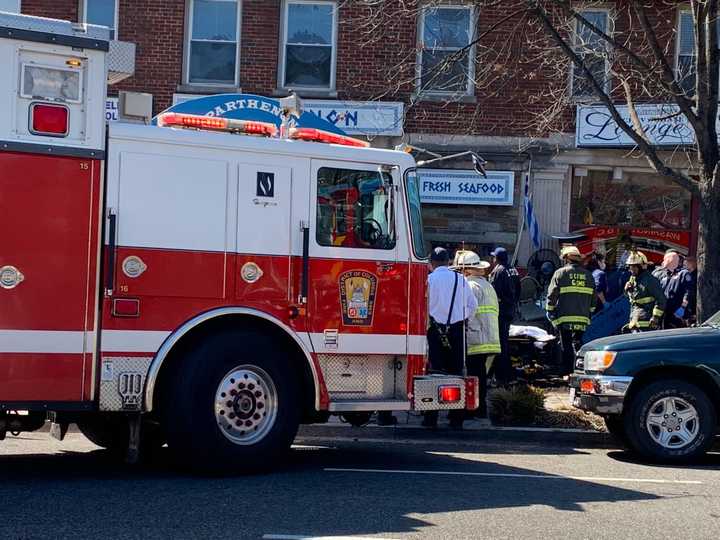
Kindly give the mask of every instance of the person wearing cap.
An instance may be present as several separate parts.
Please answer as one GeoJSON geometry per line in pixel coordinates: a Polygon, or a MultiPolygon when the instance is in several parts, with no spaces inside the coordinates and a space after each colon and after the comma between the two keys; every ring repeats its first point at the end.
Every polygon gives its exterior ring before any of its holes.
{"type": "Polygon", "coordinates": [[[668,329],[684,327],[686,323],[681,319],[684,314],[683,303],[687,295],[691,285],[692,279],[687,269],[681,266],[681,261],[679,251],[670,249],[665,252],[662,266],[658,268],[651,274],[659,280],[664,292],[666,299],[665,312],[663,316],[663,328],[668,329]]]}
{"type": "MultiPolygon", "coordinates": [[[[432,250],[430,259],[432,271],[428,278],[428,302],[429,324],[427,332],[429,362],[432,371],[462,376],[465,358],[464,343],[464,333],[465,321],[475,313],[477,302],[465,277],[453,271],[448,267],[449,261],[448,251],[440,246],[432,250]]],[[[462,428],[464,410],[450,410],[449,414],[450,424],[452,428],[462,428]]],[[[427,411],[423,421],[423,427],[436,427],[438,418],[438,411],[427,411]]]]}
{"type": "Polygon", "coordinates": [[[631,273],[631,277],[625,285],[625,293],[630,301],[630,319],[627,327],[633,332],[640,332],[659,328],[666,305],[666,298],[662,286],[657,278],[647,271],[647,259],[644,254],[638,251],[631,251],[627,258],[626,263],[631,273]]]}
{"type": "Polygon", "coordinates": [[[502,385],[511,382],[514,378],[509,349],[509,334],[511,322],[515,318],[520,297],[520,279],[517,270],[510,265],[507,249],[498,246],[491,254],[495,265],[489,277],[489,282],[493,287],[497,295],[499,306],[499,332],[501,348],[501,353],[495,357],[494,370],[496,381],[502,385]]]}
{"type": "Polygon", "coordinates": [[[477,301],[477,307],[474,314],[468,321],[466,333],[467,367],[468,375],[478,377],[479,385],[479,401],[480,405],[476,413],[478,418],[487,418],[486,396],[487,392],[487,376],[486,365],[488,360],[501,352],[498,319],[498,300],[494,288],[490,285],[485,276],[491,264],[482,260],[474,251],[457,251],[452,268],[463,272],[477,301]]]}
{"type": "Polygon", "coordinates": [[[564,266],[555,271],[551,279],[548,290],[546,307],[548,318],[559,332],[560,342],[562,353],[562,375],[570,375],[574,369],[576,353],[581,346],[583,334],[590,323],[590,318],[595,306],[595,282],[592,273],[581,265],[582,256],[577,246],[566,246],[561,249],[561,256],[564,266]]]}

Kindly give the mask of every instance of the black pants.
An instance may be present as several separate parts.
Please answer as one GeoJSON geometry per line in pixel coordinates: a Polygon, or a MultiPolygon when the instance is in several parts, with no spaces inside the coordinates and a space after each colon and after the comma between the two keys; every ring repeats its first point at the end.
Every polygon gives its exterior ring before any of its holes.
{"type": "Polygon", "coordinates": [[[514,371],[512,367],[512,363],[509,348],[509,332],[512,319],[500,316],[499,321],[499,335],[501,350],[500,354],[495,356],[493,371],[495,378],[499,384],[505,384],[514,380],[514,371]]]}
{"type": "MultiPolygon", "coordinates": [[[[438,325],[431,323],[427,333],[429,360],[432,371],[445,373],[453,375],[462,375],[463,371],[464,323],[460,322],[450,325],[448,332],[449,348],[444,345],[438,325]]],[[[451,422],[462,422],[465,410],[450,410],[448,415],[451,422]]],[[[429,424],[437,424],[438,411],[427,411],[425,415],[425,422],[429,424]]]]}
{"type": "MultiPolygon", "coordinates": [[[[488,355],[484,354],[475,354],[467,356],[467,367],[468,375],[478,377],[479,385],[478,384],[479,404],[479,408],[474,413],[474,415],[480,418],[487,418],[487,404],[486,400],[487,396],[487,377],[486,362],[488,355]]],[[[474,412],[470,411],[470,416],[474,412]]]]}
{"type": "Polygon", "coordinates": [[[574,372],[576,354],[577,350],[581,347],[584,331],[580,330],[567,329],[561,328],[560,331],[560,343],[562,354],[562,358],[561,375],[568,375],[574,372]]]}

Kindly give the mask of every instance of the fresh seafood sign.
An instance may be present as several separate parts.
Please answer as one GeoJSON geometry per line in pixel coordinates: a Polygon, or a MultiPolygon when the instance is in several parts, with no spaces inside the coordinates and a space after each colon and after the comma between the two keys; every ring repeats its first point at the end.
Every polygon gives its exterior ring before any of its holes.
{"type": "Polygon", "coordinates": [[[377,277],[370,272],[359,270],[351,270],[339,275],[339,284],[343,325],[348,326],[371,326],[374,310],[377,287],[377,277]]]}

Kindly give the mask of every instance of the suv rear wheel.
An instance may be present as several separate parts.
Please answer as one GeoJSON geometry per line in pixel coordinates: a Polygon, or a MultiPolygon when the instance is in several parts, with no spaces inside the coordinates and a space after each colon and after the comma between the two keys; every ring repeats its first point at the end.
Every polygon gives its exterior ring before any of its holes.
{"type": "Polygon", "coordinates": [[[634,450],[651,460],[669,463],[680,463],[692,461],[706,452],[713,443],[717,417],[715,409],[705,392],[694,384],[675,379],[653,381],[635,395],[625,416],[625,426],[628,439],[634,450]]]}

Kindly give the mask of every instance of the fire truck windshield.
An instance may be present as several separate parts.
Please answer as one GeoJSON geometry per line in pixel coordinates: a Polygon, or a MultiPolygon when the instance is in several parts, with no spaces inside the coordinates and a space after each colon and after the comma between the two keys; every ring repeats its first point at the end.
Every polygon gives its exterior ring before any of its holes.
{"type": "Polygon", "coordinates": [[[423,236],[423,227],[421,211],[421,206],[418,175],[415,169],[409,169],[405,175],[405,181],[409,212],[412,238],[412,243],[414,252],[417,257],[422,259],[427,258],[427,251],[423,236]]]}

